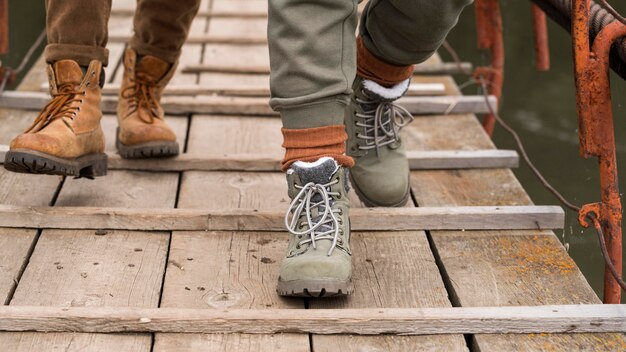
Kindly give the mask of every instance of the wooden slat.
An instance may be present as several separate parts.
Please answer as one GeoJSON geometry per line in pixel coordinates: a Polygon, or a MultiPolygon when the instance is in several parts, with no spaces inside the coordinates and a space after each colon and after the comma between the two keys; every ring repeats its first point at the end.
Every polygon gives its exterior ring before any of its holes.
{"type": "MultiPolygon", "coordinates": [[[[599,303],[599,300],[556,236],[550,231],[526,231],[430,231],[431,242],[449,289],[452,302],[457,306],[494,306],[599,303]]],[[[460,170],[456,171],[413,171],[411,182],[414,196],[420,206],[528,205],[532,203],[517,179],[510,170],[460,170]]],[[[472,337],[472,344],[477,350],[493,352],[522,350],[527,351],[616,351],[626,349],[626,340],[622,334],[534,334],[530,335],[477,335],[472,337]]],[[[430,122],[419,119],[403,130],[405,147],[410,150],[452,149],[456,148],[479,149],[495,148],[493,143],[484,132],[478,119],[471,115],[456,116],[435,116],[430,122]]]]}
{"type": "MultiPolygon", "coordinates": [[[[257,74],[268,75],[270,70],[268,65],[249,65],[243,66],[239,65],[206,63],[205,64],[193,65],[188,65],[182,68],[183,72],[196,73],[230,73],[257,74]]],[[[467,62],[463,62],[459,64],[453,63],[444,63],[421,65],[416,65],[414,71],[414,75],[437,75],[460,74],[467,72],[471,72],[473,69],[473,65],[467,62]]],[[[202,38],[194,38],[197,40],[202,38]]]]}
{"type": "MultiPolygon", "coordinates": [[[[44,230],[41,235],[28,265],[11,301],[11,306],[83,306],[87,307],[102,306],[116,306],[157,307],[169,240],[169,234],[161,232],[157,233],[118,231],[97,232],[93,230],[78,229],[74,230],[44,230]]],[[[109,173],[107,177],[94,180],[67,179],[56,204],[78,206],[110,206],[116,204],[123,207],[139,208],[151,204],[161,204],[165,207],[174,207],[177,174],[158,174],[119,171],[109,173]]],[[[29,350],[36,343],[38,350],[73,350],[79,346],[89,346],[89,351],[110,351],[116,348],[125,351],[150,351],[151,338],[149,334],[100,335],[67,333],[43,334],[25,332],[0,334],[0,345],[11,351],[29,350]]]]}
{"type": "MultiPolygon", "coordinates": [[[[211,35],[190,35],[186,40],[186,44],[215,44],[238,45],[263,45],[267,44],[267,36],[251,37],[221,36],[211,35]]],[[[119,35],[109,35],[109,42],[114,43],[125,43],[130,40],[131,36],[126,34],[119,35]]]]}
{"type": "MultiPolygon", "coordinates": [[[[281,151],[268,155],[256,154],[244,155],[240,154],[210,155],[203,153],[185,153],[173,158],[141,159],[124,159],[113,151],[108,153],[108,169],[113,170],[168,171],[280,171],[281,151]]],[[[410,152],[407,155],[411,170],[456,169],[489,168],[514,168],[518,166],[518,156],[515,151],[503,150],[479,150],[475,151],[444,151],[410,152]]],[[[5,155],[8,150],[8,145],[0,145],[0,165],[4,162],[5,155]]]]}
{"type": "MultiPolygon", "coordinates": [[[[195,252],[203,249],[209,253],[225,251],[221,247],[228,244],[230,248],[241,248],[233,245],[244,241],[247,255],[243,256],[237,251],[235,257],[227,257],[217,254],[212,257],[223,258],[219,270],[215,265],[221,261],[212,260],[210,255],[203,255],[198,264],[205,271],[218,272],[220,277],[230,277],[230,281],[224,281],[224,290],[228,295],[222,297],[226,305],[234,304],[233,308],[255,304],[265,308],[269,305],[277,309],[273,297],[283,304],[304,301],[279,299],[275,292],[279,265],[286,250],[288,237],[284,230],[279,233],[267,233],[267,237],[242,237],[232,234],[217,233],[223,240],[228,242],[219,247],[206,236],[196,236],[185,240],[181,250],[195,252]],[[264,266],[261,275],[255,274],[260,261],[264,266]],[[230,263],[226,271],[226,260],[230,263]]],[[[391,280],[400,273],[392,263],[384,264],[398,257],[390,255],[398,246],[411,249],[411,265],[407,265],[407,271],[416,279],[405,283],[403,287],[426,293],[423,299],[411,300],[410,307],[420,302],[422,306],[438,305],[447,300],[436,294],[443,286],[437,287],[434,277],[439,275],[437,269],[432,267],[433,262],[428,259],[430,252],[424,237],[415,232],[403,233],[353,233],[354,277],[357,292],[351,297],[350,302],[367,306],[363,299],[368,297],[367,303],[381,301],[380,296],[392,296],[393,292],[376,290],[367,284],[374,284],[372,276],[383,275],[391,280]],[[380,243],[376,254],[366,253],[375,243],[380,243]],[[372,275],[370,268],[374,266],[377,273],[372,275]]],[[[289,200],[285,175],[280,173],[237,172],[185,172],[180,193],[181,206],[223,208],[252,208],[285,212],[289,200]]],[[[244,119],[228,116],[194,116],[189,138],[189,151],[215,153],[266,153],[280,148],[280,121],[266,118],[254,118],[244,119]]],[[[176,340],[181,351],[194,351],[209,345],[215,350],[231,350],[268,351],[287,350],[308,351],[308,335],[278,334],[270,338],[266,335],[193,335],[187,334],[176,340]],[[298,338],[300,343],[289,341],[298,338]]],[[[420,350],[420,347],[436,345],[452,351],[464,350],[466,344],[460,336],[424,337],[368,336],[357,338],[362,349],[384,347],[383,350],[420,350]]],[[[325,351],[321,341],[316,336],[312,342],[316,351],[325,351]]],[[[352,207],[358,207],[360,203],[353,191],[349,194],[352,207]]],[[[390,298],[383,303],[387,308],[391,302],[407,303],[401,299],[390,298]]],[[[173,237],[189,238],[193,235],[177,231],[173,237]]],[[[195,298],[191,304],[206,307],[205,301],[195,298]]],[[[154,348],[160,346],[158,334],[154,348]]],[[[357,337],[342,337],[354,342],[357,337]]],[[[192,269],[185,267],[183,274],[192,269]]],[[[194,256],[194,265],[198,259],[194,256]]],[[[217,281],[206,278],[210,282],[217,281]]]]}
{"type": "Polygon", "coordinates": [[[0,330],[6,331],[77,332],[149,332],[202,333],[244,333],[259,334],[291,332],[325,334],[360,334],[365,335],[388,334],[419,335],[446,334],[564,333],[605,332],[626,332],[626,308],[622,305],[599,305],[567,305],[512,307],[428,308],[321,309],[306,310],[302,309],[208,309],[183,308],[69,307],[50,307],[6,306],[0,307],[0,330]]]}
{"type": "MultiPolygon", "coordinates": [[[[202,232],[182,232],[174,231],[172,235],[169,257],[171,264],[165,277],[161,307],[206,309],[241,308],[253,309],[304,308],[304,302],[300,300],[284,300],[275,293],[275,284],[278,278],[280,262],[287,245],[285,232],[250,232],[245,234],[229,232],[214,232],[209,234],[202,232]]],[[[223,209],[251,208],[265,210],[275,210],[284,206],[286,181],[283,174],[274,173],[200,172],[188,171],[183,174],[180,189],[178,207],[183,208],[218,210],[223,209]],[[281,191],[274,192],[276,185],[281,191]]],[[[279,350],[302,352],[310,351],[308,335],[298,334],[260,335],[237,334],[156,334],[153,352],[213,350],[218,351],[264,351],[273,352],[279,350]]],[[[280,147],[275,143],[264,143],[264,137],[271,140],[272,134],[250,140],[244,122],[228,128],[229,122],[242,122],[235,117],[205,117],[193,116],[188,145],[188,152],[201,153],[208,148],[215,153],[250,152],[256,149],[263,152],[275,146],[280,147]]],[[[258,131],[276,125],[277,120],[259,118],[253,119],[258,131]]]]}
{"type": "MultiPolygon", "coordinates": [[[[162,106],[168,114],[230,114],[253,115],[278,115],[269,107],[267,98],[202,96],[192,97],[167,97],[162,98],[162,106]]],[[[489,108],[483,96],[435,96],[433,97],[404,97],[399,100],[399,104],[415,115],[431,115],[477,113],[489,113],[489,108]]],[[[19,92],[9,91],[0,95],[0,108],[39,110],[49,102],[49,95],[41,92],[19,92]]],[[[115,113],[117,108],[117,97],[103,96],[101,107],[104,113],[115,113]]],[[[494,110],[497,103],[495,96],[490,96],[489,101],[494,110]]]]}
{"type": "MultiPolygon", "coordinates": [[[[20,229],[0,228],[0,301],[8,305],[15,288],[30,256],[30,249],[37,237],[37,229],[20,229]]],[[[0,201],[4,204],[9,204],[25,206],[34,205],[44,206],[49,205],[52,200],[61,180],[57,177],[52,176],[48,177],[13,173],[0,169],[0,201]]]]}
{"type": "MultiPolygon", "coordinates": [[[[267,18],[267,11],[248,11],[244,12],[238,11],[214,11],[200,10],[197,15],[197,17],[222,18],[235,18],[248,19],[267,18]]],[[[135,8],[113,8],[111,12],[111,16],[133,16],[135,12],[135,8]]]]}
{"type": "MultiPolygon", "coordinates": [[[[214,87],[205,87],[201,85],[193,84],[187,85],[171,85],[167,86],[163,93],[164,96],[184,96],[207,95],[239,96],[256,97],[269,97],[270,93],[269,86],[265,85],[256,87],[249,85],[214,87]]],[[[415,83],[410,85],[406,96],[427,96],[440,95],[445,93],[445,86],[440,83],[415,83]]],[[[102,91],[104,95],[119,95],[120,84],[106,84],[102,91]]],[[[48,84],[43,84],[40,90],[44,92],[48,92],[48,84]]]]}
{"type": "MultiPolygon", "coordinates": [[[[95,229],[114,229],[164,231],[178,230],[183,231],[282,231],[284,227],[284,212],[230,209],[213,211],[184,209],[141,209],[90,207],[27,207],[7,205],[0,205],[0,227],[74,229],[88,228],[95,229]]],[[[430,207],[390,209],[382,208],[354,209],[351,213],[351,225],[353,230],[372,231],[397,230],[485,230],[508,229],[555,229],[563,227],[564,213],[560,207],[550,206],[485,206],[481,207],[430,207]]]]}

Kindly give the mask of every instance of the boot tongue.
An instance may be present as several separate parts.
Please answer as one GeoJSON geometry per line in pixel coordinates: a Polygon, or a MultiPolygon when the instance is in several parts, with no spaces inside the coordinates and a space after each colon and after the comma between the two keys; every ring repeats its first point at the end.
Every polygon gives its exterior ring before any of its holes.
{"type": "Polygon", "coordinates": [[[324,157],[314,162],[303,162],[299,161],[292,164],[291,169],[298,175],[302,185],[312,182],[316,184],[325,184],[329,183],[331,179],[338,169],[338,163],[332,158],[328,157],[324,157]]]}
{"type": "Polygon", "coordinates": [[[81,68],[78,63],[72,60],[61,60],[56,62],[55,62],[53,66],[56,79],[56,84],[60,86],[61,85],[69,83],[76,85],[79,85],[83,78],[83,72],[81,68]]]}
{"type": "Polygon", "coordinates": [[[139,61],[136,67],[136,71],[146,76],[146,78],[155,82],[161,80],[169,70],[171,66],[170,64],[154,56],[146,55],[139,61]]]}

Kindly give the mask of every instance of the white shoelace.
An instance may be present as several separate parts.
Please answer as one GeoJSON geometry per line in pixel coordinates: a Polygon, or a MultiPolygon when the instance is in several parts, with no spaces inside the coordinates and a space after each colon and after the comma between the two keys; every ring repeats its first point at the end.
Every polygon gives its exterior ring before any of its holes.
{"type": "Polygon", "coordinates": [[[289,207],[285,216],[285,224],[289,232],[295,236],[304,236],[308,234],[309,238],[299,242],[298,246],[310,243],[316,249],[316,241],[323,240],[332,240],[332,245],[328,252],[328,256],[332,255],[338,241],[340,223],[335,214],[341,215],[341,209],[332,210],[331,196],[340,196],[340,192],[333,192],[326,190],[331,186],[338,183],[338,178],[326,184],[318,184],[311,182],[303,186],[294,186],[302,190],[295,196],[289,207]],[[321,199],[318,203],[311,200],[316,194],[320,195],[321,199]],[[313,210],[317,210],[317,216],[314,218],[312,214],[313,210]],[[304,225],[305,231],[298,231],[304,225]]]}
{"type": "MultiPolygon", "coordinates": [[[[356,125],[365,128],[365,134],[358,133],[356,137],[365,141],[366,145],[359,145],[359,149],[366,150],[370,150],[375,148],[378,156],[379,148],[390,144],[399,141],[399,131],[415,119],[408,110],[401,106],[397,105],[392,102],[380,102],[376,109],[366,110],[362,113],[356,113],[357,118],[361,119],[363,122],[357,121],[356,125]],[[378,134],[382,131],[382,135],[378,134]]],[[[377,103],[374,101],[361,99],[358,96],[355,101],[362,106],[371,105],[377,103]]]]}

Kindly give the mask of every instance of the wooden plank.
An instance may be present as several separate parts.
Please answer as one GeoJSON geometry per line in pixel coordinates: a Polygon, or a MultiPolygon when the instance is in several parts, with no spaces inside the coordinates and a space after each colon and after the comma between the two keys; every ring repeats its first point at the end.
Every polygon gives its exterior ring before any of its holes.
{"type": "MultiPolygon", "coordinates": [[[[0,228],[0,299],[4,304],[8,304],[30,256],[30,250],[37,238],[37,229],[18,229],[0,228]]],[[[59,185],[61,179],[53,176],[45,177],[33,175],[12,173],[0,168],[0,203],[26,206],[33,205],[44,206],[50,204],[59,185]]]]}
{"type": "MultiPolygon", "coordinates": [[[[6,205],[0,205],[0,227],[71,229],[89,228],[94,229],[115,229],[161,231],[278,231],[284,230],[284,212],[238,209],[204,210],[155,208],[151,209],[134,209],[111,207],[29,207],[6,205]]],[[[555,229],[563,227],[564,213],[560,207],[552,206],[469,206],[465,207],[431,207],[388,209],[382,208],[354,209],[351,213],[352,230],[371,231],[400,230],[486,230],[509,229],[555,229]]]]}
{"type": "MultiPolygon", "coordinates": [[[[169,233],[156,233],[121,231],[97,231],[80,229],[76,230],[44,230],[34,251],[27,268],[11,302],[12,306],[108,306],[157,307],[169,240],[169,233]]],[[[161,204],[165,207],[173,207],[178,180],[175,174],[157,174],[134,172],[110,172],[107,177],[95,180],[73,179],[66,181],[57,201],[58,205],[85,206],[110,206],[115,204],[124,207],[142,208],[149,204],[161,204]]],[[[38,349],[78,351],[88,346],[90,351],[110,351],[116,348],[126,351],[150,351],[151,336],[147,334],[100,335],[65,333],[43,335],[31,332],[24,333],[0,334],[0,344],[12,351],[27,350],[36,343],[38,349]]]]}
{"type": "MultiPolygon", "coordinates": [[[[195,84],[167,86],[163,93],[164,96],[184,96],[207,95],[241,96],[254,97],[269,97],[270,93],[269,86],[265,85],[255,87],[249,85],[214,87],[207,87],[195,84]]],[[[409,86],[407,93],[408,96],[425,96],[440,95],[445,93],[445,86],[440,83],[414,83],[409,86]]],[[[104,95],[119,95],[120,84],[106,84],[102,91],[104,95]]],[[[48,84],[43,84],[40,90],[44,92],[48,92],[48,84]]]]}
{"type": "MultiPolygon", "coordinates": [[[[421,231],[395,232],[357,232],[353,231],[351,235],[351,250],[353,254],[353,282],[355,286],[355,292],[349,298],[320,300],[310,300],[309,309],[409,308],[432,307],[451,307],[443,282],[430,249],[425,233],[421,231]]],[[[314,335],[311,342],[316,351],[336,351],[337,346],[344,346],[341,350],[356,351],[428,351],[432,350],[451,351],[467,351],[464,338],[460,335],[432,336],[374,336],[314,335]]]]}
{"type": "MultiPolygon", "coordinates": [[[[599,300],[554,234],[548,231],[431,231],[432,244],[449,289],[452,301],[457,306],[496,306],[554,304],[599,303],[599,300]]],[[[413,193],[417,202],[422,206],[528,205],[532,203],[511,170],[413,171],[411,180],[413,193]]],[[[465,148],[470,149],[494,148],[493,144],[485,134],[478,120],[473,115],[434,116],[430,122],[419,119],[403,130],[405,147],[410,150],[465,148]]],[[[530,335],[477,335],[472,338],[474,348],[481,351],[511,351],[516,350],[535,351],[606,350],[611,351],[622,350],[626,345],[623,335],[609,334],[534,334],[530,335]]]]}
{"type": "MultiPolygon", "coordinates": [[[[105,235],[95,235],[93,230],[80,231],[44,230],[28,266],[11,302],[14,305],[24,304],[33,305],[116,305],[157,306],[169,235],[165,233],[135,233],[127,231],[110,231],[105,235]]],[[[73,206],[92,205],[110,206],[114,204],[136,208],[150,204],[174,205],[178,179],[176,174],[157,174],[134,172],[110,172],[106,178],[94,180],[66,180],[56,204],[73,206]]],[[[150,351],[151,337],[147,335],[48,334],[20,333],[20,334],[0,334],[0,344],[13,351],[27,351],[33,348],[40,349],[80,350],[88,346],[90,351],[108,351],[117,349],[127,351],[150,351]]],[[[110,136],[114,128],[107,128],[105,121],[114,121],[115,117],[106,116],[102,123],[110,136]]],[[[46,176],[32,176],[42,181],[46,176]]]]}
{"type": "MultiPolygon", "coordinates": [[[[269,74],[269,65],[249,65],[245,66],[237,65],[205,63],[206,64],[192,65],[188,65],[183,68],[183,72],[196,73],[211,73],[209,72],[230,73],[259,74],[264,75],[269,74]]],[[[414,75],[437,75],[460,74],[464,72],[471,72],[473,69],[473,65],[467,62],[463,62],[459,64],[453,63],[443,63],[423,65],[416,65],[414,71],[414,75]]],[[[197,37],[192,40],[209,40],[209,38],[197,37]]]]}
{"type": "MultiPolygon", "coordinates": [[[[207,34],[208,35],[191,35],[187,37],[186,44],[215,44],[238,45],[254,45],[267,44],[267,36],[251,37],[220,36],[211,35],[207,34]]],[[[125,43],[130,40],[131,36],[127,34],[116,35],[109,35],[109,42],[114,43],[125,43]]]]}
{"type": "MultiPolygon", "coordinates": [[[[114,150],[108,153],[108,170],[170,171],[280,171],[281,153],[278,151],[270,155],[256,154],[226,154],[213,156],[202,153],[184,153],[172,158],[144,159],[125,159],[121,157],[114,150]]],[[[475,151],[439,151],[407,152],[410,170],[459,169],[490,168],[513,168],[518,166],[519,159],[516,151],[502,150],[479,150],[475,151]]],[[[4,157],[8,149],[8,145],[0,145],[0,164],[4,163],[4,157]]]]}
{"type": "Polygon", "coordinates": [[[448,334],[559,333],[610,332],[626,332],[626,307],[622,305],[561,305],[505,307],[421,308],[330,309],[225,309],[169,308],[97,307],[54,307],[6,306],[0,307],[0,331],[80,332],[165,332],[188,333],[244,333],[259,334],[291,332],[325,334],[357,334],[366,335],[389,334],[416,335],[448,334]]]}
{"type": "MultiPolygon", "coordinates": [[[[244,12],[228,11],[216,11],[200,10],[197,15],[197,17],[222,18],[233,18],[250,19],[267,18],[267,11],[248,11],[244,12]]],[[[132,16],[136,10],[134,8],[113,8],[111,12],[111,16],[132,16]]]]}
{"type": "MultiPolygon", "coordinates": [[[[271,115],[278,116],[269,106],[266,98],[244,97],[228,97],[208,96],[186,97],[167,96],[162,98],[162,106],[168,114],[229,114],[252,115],[271,115]]],[[[415,115],[439,115],[473,113],[489,113],[489,108],[483,96],[436,96],[432,97],[408,96],[400,99],[399,104],[406,108],[409,112],[415,115]]],[[[0,95],[0,108],[34,110],[40,110],[49,100],[49,95],[41,92],[19,92],[9,91],[0,95]]],[[[101,107],[104,113],[115,113],[117,108],[117,97],[103,96],[101,107]]],[[[489,96],[489,103],[495,108],[498,100],[493,96],[489,96]]]]}
{"type": "MultiPolygon", "coordinates": [[[[284,233],[266,232],[253,232],[249,233],[215,232],[208,236],[203,232],[173,232],[169,256],[171,262],[180,265],[170,265],[165,278],[161,307],[209,309],[238,308],[260,309],[281,308],[305,308],[302,300],[282,300],[275,292],[280,263],[286,249],[287,241],[284,233]]],[[[286,202],[286,184],[284,175],[277,173],[185,172],[182,177],[178,208],[225,209],[250,208],[266,210],[284,206],[286,202]],[[276,186],[280,187],[280,192],[272,192],[276,186]]],[[[190,351],[205,350],[228,351],[269,351],[286,350],[298,352],[310,351],[308,335],[296,334],[262,335],[234,334],[155,334],[154,351],[190,351]]],[[[280,141],[269,141],[273,134],[260,136],[254,142],[250,123],[242,123],[237,117],[203,117],[193,116],[187,151],[198,153],[210,150],[214,153],[251,152],[255,147],[264,152],[273,147],[280,147],[280,141]]],[[[251,122],[261,130],[281,123],[273,119],[253,118],[251,122]]]]}

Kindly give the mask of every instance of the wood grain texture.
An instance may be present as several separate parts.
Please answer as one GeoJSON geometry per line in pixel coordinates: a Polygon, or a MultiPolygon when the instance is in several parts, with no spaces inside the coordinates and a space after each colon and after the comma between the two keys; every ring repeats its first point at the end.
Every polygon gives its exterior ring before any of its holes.
{"type": "MultiPolygon", "coordinates": [[[[206,72],[237,73],[256,74],[269,74],[269,65],[251,65],[243,66],[225,65],[202,64],[198,65],[188,65],[183,68],[183,72],[191,72],[195,73],[206,72]]],[[[460,66],[455,63],[445,63],[416,65],[414,71],[414,75],[442,75],[459,74],[465,72],[471,72],[473,68],[473,64],[466,62],[462,62],[460,66]]],[[[202,37],[192,38],[192,40],[204,40],[208,43],[215,44],[212,38],[202,37]]],[[[220,45],[225,43],[216,43],[220,45]]],[[[257,43],[249,43],[252,44],[259,44],[257,43]]]]}
{"type": "MultiPolygon", "coordinates": [[[[26,227],[64,229],[78,229],[82,228],[159,231],[280,231],[284,229],[284,211],[263,211],[255,209],[227,209],[223,210],[155,208],[143,209],[131,209],[120,207],[90,207],[81,202],[83,206],[43,207],[31,207],[0,205],[0,226],[22,228],[26,227]]],[[[350,214],[352,230],[363,231],[442,230],[462,230],[537,229],[558,229],[563,227],[564,213],[560,207],[550,206],[468,206],[462,207],[377,208],[355,209],[350,214]]],[[[90,194],[87,192],[78,194],[76,198],[89,200],[90,194]]]]}
{"type": "MultiPolygon", "coordinates": [[[[164,284],[162,307],[180,307],[206,309],[239,308],[263,309],[278,308],[305,308],[302,300],[282,300],[276,293],[275,289],[280,263],[287,245],[287,236],[283,233],[250,233],[216,232],[207,237],[205,233],[183,232],[173,232],[170,251],[170,260],[164,284]]],[[[251,208],[263,210],[281,209],[287,205],[286,182],[282,173],[194,172],[184,172],[179,197],[179,207],[183,209],[228,209],[251,208]]],[[[195,153],[217,153],[250,152],[257,148],[259,152],[280,148],[280,140],[270,140],[274,133],[263,135],[263,131],[269,132],[271,127],[277,127],[276,120],[255,118],[243,123],[242,119],[227,117],[205,117],[193,116],[187,151],[195,153]]],[[[300,352],[310,351],[308,335],[299,334],[259,335],[235,334],[223,335],[209,334],[156,334],[154,351],[228,351],[232,350],[253,351],[275,351],[286,350],[300,352]]]]}
{"type": "MultiPolygon", "coordinates": [[[[191,83],[172,85],[177,83],[172,81],[163,92],[163,96],[184,96],[207,95],[240,96],[257,97],[269,97],[270,93],[269,85],[258,85],[260,86],[244,85],[230,85],[226,82],[219,87],[207,87],[191,83]]],[[[406,95],[411,96],[428,96],[439,95],[445,93],[445,85],[438,83],[412,83],[407,90],[406,95]]],[[[101,92],[105,95],[111,95],[115,96],[119,94],[120,85],[116,83],[112,83],[104,86],[101,92]]],[[[185,77],[187,81],[195,81],[197,78],[197,73],[188,73],[178,72],[175,77],[185,77]]],[[[49,90],[46,84],[41,86],[40,90],[45,92],[49,90]]],[[[183,48],[190,48],[198,46],[186,46],[183,48]]]]}
{"type": "MultiPolygon", "coordinates": [[[[161,101],[162,106],[168,114],[220,114],[243,115],[266,115],[277,116],[277,113],[270,108],[266,98],[246,97],[198,96],[193,97],[181,96],[164,96],[161,101]]],[[[430,97],[414,96],[408,96],[400,99],[398,103],[404,107],[411,113],[415,115],[431,115],[477,113],[486,113],[490,111],[483,96],[434,96],[430,97]]],[[[0,108],[11,109],[40,110],[49,100],[49,95],[41,92],[17,92],[9,91],[0,96],[0,108]]],[[[117,108],[117,97],[103,96],[101,106],[103,113],[115,113],[117,108]]],[[[495,110],[496,108],[496,99],[492,95],[488,101],[495,110]]]]}
{"type": "MultiPolygon", "coordinates": [[[[37,237],[37,230],[31,229],[16,229],[0,228],[0,300],[7,305],[30,256],[30,250],[37,237]]],[[[46,177],[38,177],[34,175],[12,173],[0,168],[0,203],[27,206],[35,205],[44,206],[50,204],[59,185],[60,178],[54,176],[46,177]]]]}
{"type": "MultiPolygon", "coordinates": [[[[73,306],[120,306],[157,307],[158,303],[169,238],[169,233],[149,233],[122,231],[64,230],[44,230],[41,235],[28,265],[11,301],[12,306],[28,305],[73,306]]],[[[151,204],[160,204],[165,207],[173,207],[177,184],[177,174],[155,174],[120,172],[110,172],[107,177],[95,180],[67,179],[58,197],[57,204],[77,206],[106,206],[115,205],[138,208],[151,204]]],[[[68,333],[44,334],[26,333],[5,333],[0,335],[0,345],[10,346],[10,350],[26,350],[35,343],[45,350],[58,349],[76,351],[87,348],[91,351],[109,351],[115,348],[121,348],[125,351],[150,351],[151,338],[149,334],[102,335],[68,333]]]]}
{"type": "MultiPolygon", "coordinates": [[[[599,303],[599,300],[554,234],[547,231],[432,231],[431,235],[438,259],[442,262],[444,279],[448,282],[452,300],[457,305],[467,307],[476,306],[599,303]]],[[[425,206],[508,205],[527,205],[532,203],[510,170],[464,170],[458,171],[417,171],[412,173],[411,183],[418,204],[425,206]]],[[[531,351],[544,351],[548,350],[617,351],[626,345],[623,335],[610,334],[545,335],[544,334],[503,336],[495,335],[475,335],[473,341],[476,348],[482,351],[526,350],[531,351]]],[[[483,146],[480,133],[468,142],[483,146]]],[[[450,141],[442,144],[446,147],[457,142],[450,141]]],[[[432,140],[441,142],[445,141],[442,137],[432,140]]]]}
{"type": "Polygon", "coordinates": [[[259,334],[291,332],[325,334],[350,334],[369,335],[388,334],[415,335],[554,333],[612,332],[626,332],[626,308],[622,305],[565,305],[501,307],[421,308],[297,309],[221,309],[165,308],[89,307],[65,307],[7,306],[0,307],[0,331],[83,332],[139,332],[244,333],[259,334]]]}
{"type": "MultiPolygon", "coordinates": [[[[257,153],[249,154],[234,154],[208,155],[204,153],[185,153],[170,158],[124,159],[115,152],[114,135],[106,141],[114,140],[107,144],[108,170],[169,171],[280,171],[282,158],[276,153],[265,155],[257,153]]],[[[407,156],[410,170],[465,169],[471,169],[517,167],[519,162],[519,157],[515,151],[501,150],[478,150],[474,151],[444,151],[408,152],[407,156]]],[[[4,160],[4,156],[9,149],[8,145],[0,145],[0,165],[4,160]]],[[[173,119],[175,123],[184,121],[180,119],[173,119]]],[[[105,134],[115,133],[113,130],[109,133],[105,129],[105,134]]],[[[184,140],[184,135],[178,138],[184,140]]],[[[180,134],[186,131],[180,130],[180,134]]]]}
{"type": "MultiPolygon", "coordinates": [[[[353,254],[353,282],[355,286],[354,294],[346,298],[310,301],[310,309],[387,308],[450,307],[446,291],[424,232],[416,231],[408,232],[380,232],[372,233],[352,232],[351,247],[353,254]]],[[[435,350],[456,351],[466,351],[465,341],[461,335],[437,336],[382,336],[370,337],[337,335],[339,336],[313,335],[313,346],[316,351],[335,351],[338,346],[346,346],[347,350],[362,351],[377,350],[394,351],[431,351],[435,350]]]]}

